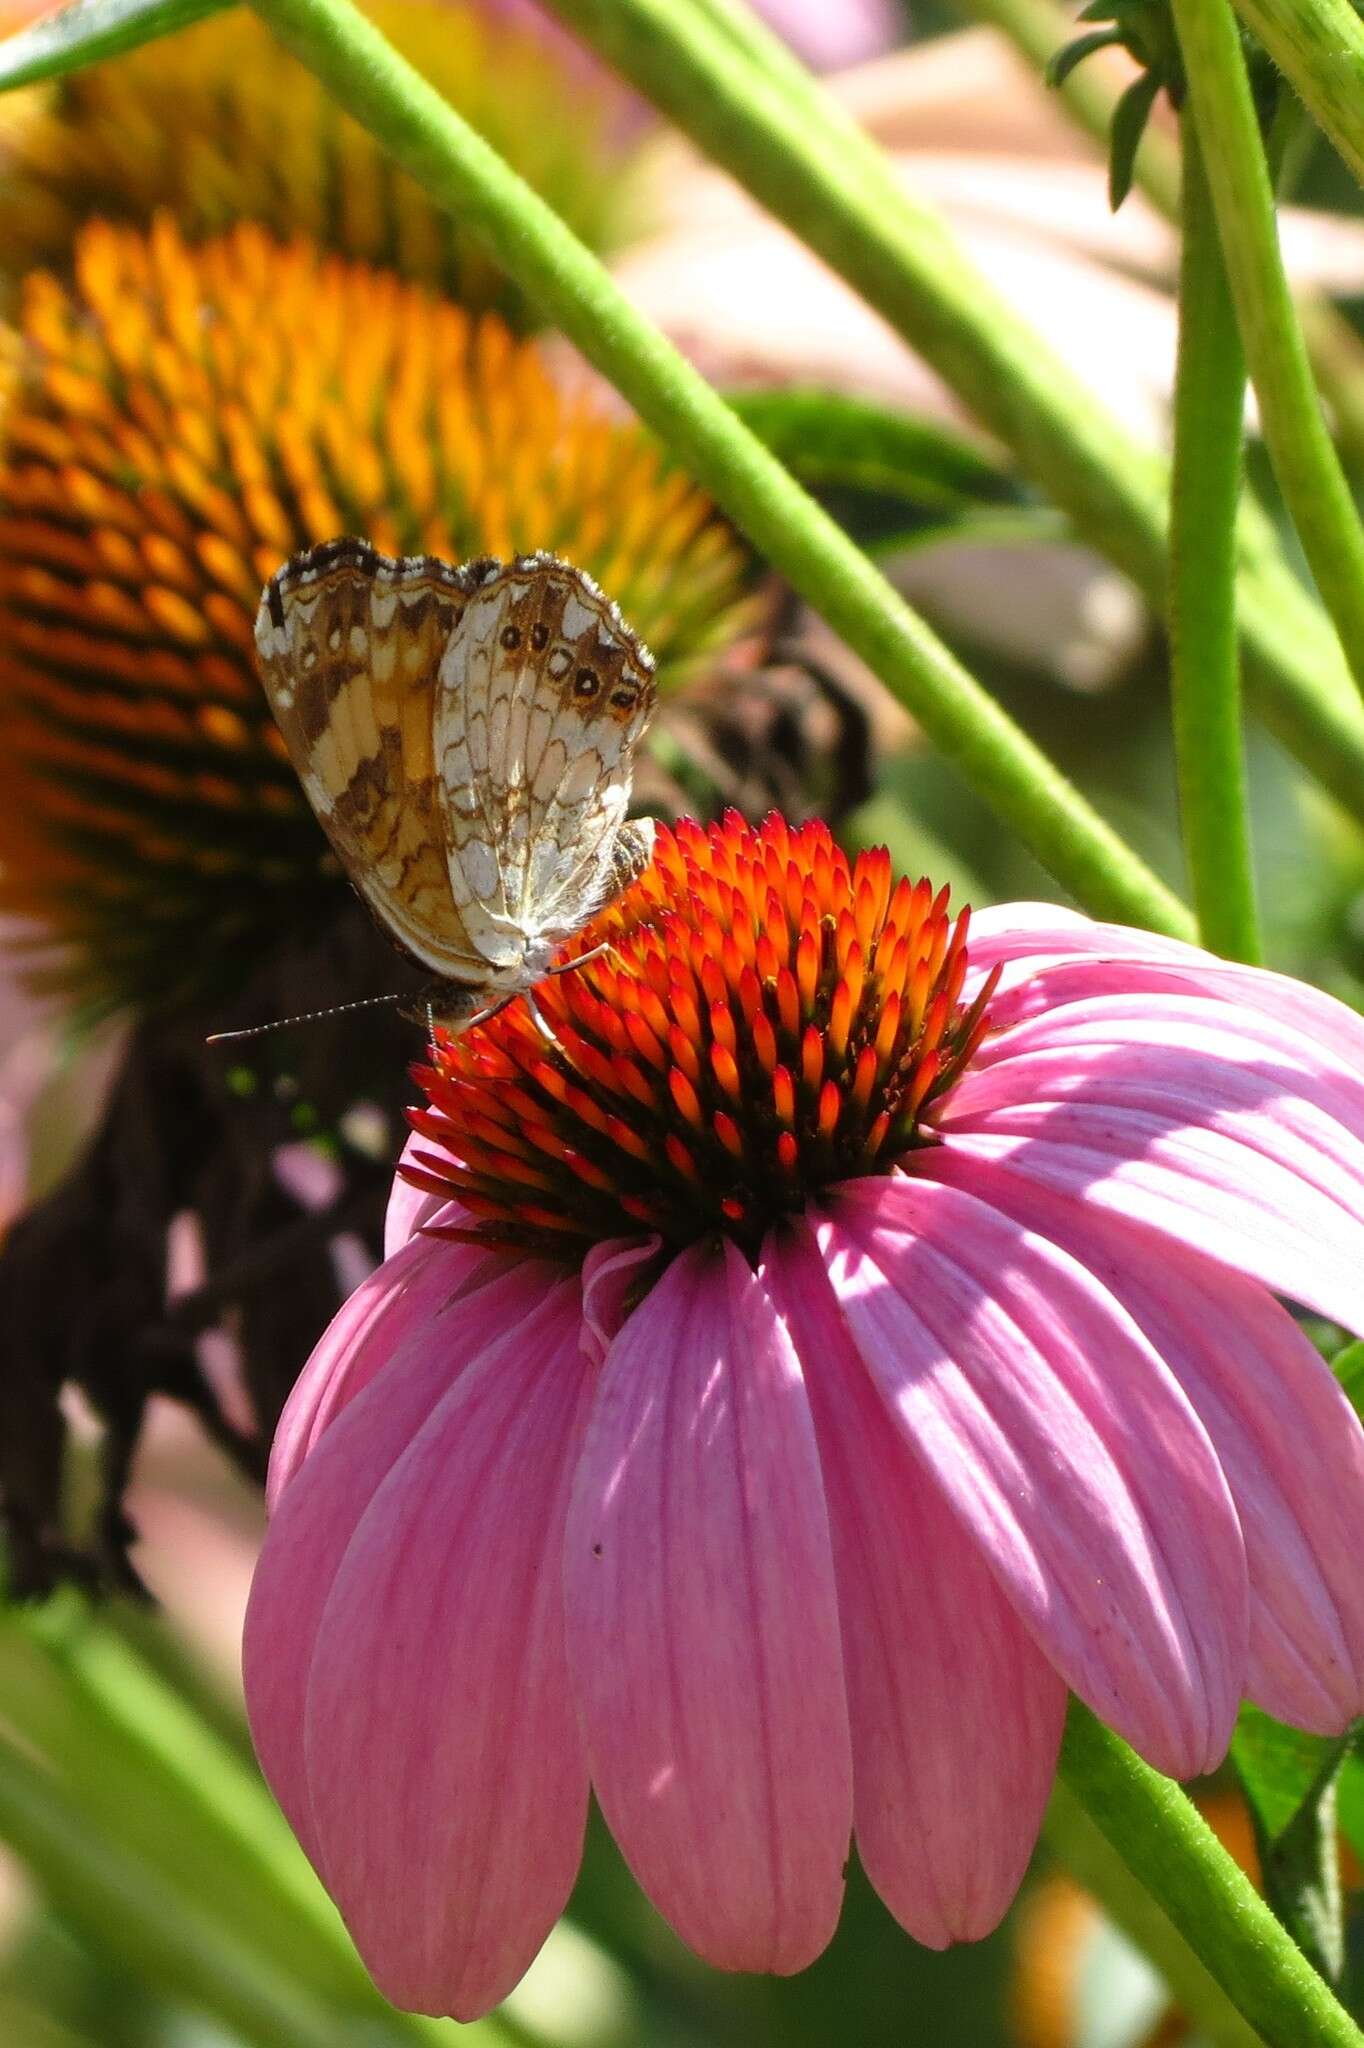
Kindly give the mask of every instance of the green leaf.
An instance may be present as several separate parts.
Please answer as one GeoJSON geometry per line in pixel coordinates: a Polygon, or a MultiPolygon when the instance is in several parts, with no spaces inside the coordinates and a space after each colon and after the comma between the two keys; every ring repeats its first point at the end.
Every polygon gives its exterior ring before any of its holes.
{"type": "Polygon", "coordinates": [[[1109,198],[1112,211],[1118,210],[1130,190],[1134,175],[1136,157],[1149,115],[1163,81],[1155,71],[1146,71],[1129,86],[1117,103],[1113,113],[1110,133],[1109,198]]]}
{"type": "Polygon", "coordinates": [[[1358,1414],[1364,1419],[1364,1339],[1350,1344],[1336,1354],[1332,1362],[1332,1367],[1348,1398],[1358,1414]]]}
{"type": "Polygon", "coordinates": [[[0,41],[0,92],[62,75],[134,48],[189,25],[230,5],[232,0],[72,0],[69,5],[0,41]]]}
{"type": "Polygon", "coordinates": [[[967,535],[965,528],[977,518],[1000,530],[980,537],[1018,543],[1037,538],[1055,539],[1059,516],[1052,509],[1027,500],[1009,469],[973,439],[892,408],[808,386],[733,395],[730,402],[757,437],[814,493],[843,528],[869,552],[878,555],[967,535]]]}
{"type": "Polygon", "coordinates": [[[1364,1753],[1360,1752],[1364,1737],[1356,1731],[1352,1752],[1346,1759],[1337,1782],[1337,1816],[1340,1830],[1360,1860],[1364,1862],[1364,1753]]]}
{"type": "Polygon", "coordinates": [[[792,387],[787,389],[729,394],[729,404],[767,447],[805,482],[817,487],[840,486],[926,506],[935,505],[1017,501],[1022,493],[1008,468],[965,436],[898,410],[818,388],[792,387]]]}
{"type": "Polygon", "coordinates": [[[1242,1709],[1231,1753],[1251,1810],[1266,1896],[1280,1919],[1321,1974],[1330,1982],[1338,1982],[1344,1965],[1344,1936],[1336,1841],[1336,1784],[1351,1745],[1351,1734],[1330,1738],[1311,1736],[1278,1723],[1260,1709],[1247,1705],[1242,1709]]]}
{"type": "Polygon", "coordinates": [[[1070,74],[1085,58],[1101,49],[1114,46],[1122,41],[1120,33],[1115,29],[1093,31],[1076,39],[1056,52],[1047,64],[1045,72],[1046,83],[1053,88],[1059,88],[1070,74]]]}

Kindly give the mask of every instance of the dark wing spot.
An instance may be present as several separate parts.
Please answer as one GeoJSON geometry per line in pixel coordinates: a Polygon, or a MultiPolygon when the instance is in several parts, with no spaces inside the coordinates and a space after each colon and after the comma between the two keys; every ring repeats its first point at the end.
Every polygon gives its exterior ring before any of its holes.
{"type": "Polygon", "coordinates": [[[589,701],[597,695],[601,687],[600,678],[595,671],[587,667],[580,667],[577,672],[574,686],[576,695],[589,701]]]}
{"type": "Polygon", "coordinates": [[[514,625],[509,624],[503,628],[500,637],[500,643],[503,648],[509,651],[513,651],[519,647],[521,638],[520,629],[514,625]]]}
{"type": "Polygon", "coordinates": [[[537,621],[531,628],[530,639],[532,648],[536,651],[542,651],[548,643],[550,635],[548,626],[542,621],[537,621]]]}
{"type": "Polygon", "coordinates": [[[613,706],[625,710],[633,709],[638,700],[638,692],[626,688],[619,688],[612,693],[610,701],[613,706]]]}

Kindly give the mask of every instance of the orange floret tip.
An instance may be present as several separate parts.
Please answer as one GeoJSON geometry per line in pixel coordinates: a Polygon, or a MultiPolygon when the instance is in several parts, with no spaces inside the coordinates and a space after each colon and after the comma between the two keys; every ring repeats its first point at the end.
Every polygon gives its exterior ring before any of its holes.
{"type": "Polygon", "coordinates": [[[428,1065],[413,1070],[431,1106],[411,1113],[423,1149],[403,1171],[417,1185],[470,1209],[476,1222],[437,1225],[572,1258],[601,1240],[654,1230],[673,1248],[722,1230],[755,1254],[765,1230],[841,1179],[890,1172],[914,1147],[934,1143],[933,1115],[986,1030],[992,978],[963,1006],[967,918],[951,919],[946,891],[892,882],[889,857],[879,848],[849,861],[818,822],[794,829],[775,815],[756,830],[731,813],[719,825],[659,828],[653,865],[627,895],[581,932],[558,964],[605,944],[610,951],[541,983],[534,1000],[556,1043],[550,1046],[519,999],[459,1037],[439,1036],[428,1065]],[[538,1218],[552,1210],[557,1220],[548,1237],[538,1218]]]}

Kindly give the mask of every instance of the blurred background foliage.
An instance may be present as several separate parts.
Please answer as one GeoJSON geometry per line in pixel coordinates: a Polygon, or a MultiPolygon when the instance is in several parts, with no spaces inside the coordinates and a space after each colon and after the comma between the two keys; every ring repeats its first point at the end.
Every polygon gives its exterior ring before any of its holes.
{"type": "MultiPolygon", "coordinates": [[[[204,1032],[392,988],[400,970],[349,901],[264,714],[248,651],[255,589],[285,552],[339,530],[460,556],[552,545],[593,567],[662,657],[665,703],[639,783],[642,809],[817,813],[973,903],[1057,893],[1029,855],[939,764],[880,686],[776,585],[724,521],[489,263],[242,12],[66,80],[0,99],[0,1210],[0,1483],[14,1601],[0,1610],[0,2040],[6,2048],[373,2048],[459,2031],[385,2009],[253,1768],[235,1668],[270,1428],[313,1336],[373,1257],[414,1042],[385,1012],[263,1042],[234,1061],[203,1051],[204,1032]]],[[[374,17],[595,249],[1160,875],[1182,887],[1164,641],[1143,605],[882,325],[526,1],[381,0],[374,17]]],[[[994,1939],[938,1957],[907,1941],[853,1867],[839,1936],[816,1966],[790,1982],[719,1978],[675,1943],[595,1825],[570,1915],[507,2008],[468,2033],[547,2048],[947,2043],[953,2048],[1243,2048],[1250,2036],[1078,1811],[1059,1793],[1029,1885],[994,1939]]],[[[1119,51],[1049,93],[1040,60],[1072,31],[1075,9],[1027,0],[769,0],[768,12],[949,222],[972,256],[1131,427],[1165,438],[1175,331],[1168,110],[1156,104],[1128,204],[1110,216],[1099,126],[1134,74],[1119,51]]],[[[1364,994],[1364,833],[1256,727],[1249,734],[1253,822],[1268,959],[1357,1003],[1364,994]]],[[[1359,191],[1304,127],[1285,154],[1290,267],[1313,306],[1343,453],[1360,481],[1364,238],[1359,191]]],[[[1202,1789],[1212,1822],[1248,1866],[1288,1827],[1321,1756],[1283,1753],[1261,1730],[1249,1809],[1229,1778],[1202,1789]]],[[[1364,1839],[1364,1767],[1352,1758],[1337,1786],[1347,1835],[1364,1839]]],[[[1252,482],[1278,518],[1269,468],[1252,447],[1252,482]]]]}

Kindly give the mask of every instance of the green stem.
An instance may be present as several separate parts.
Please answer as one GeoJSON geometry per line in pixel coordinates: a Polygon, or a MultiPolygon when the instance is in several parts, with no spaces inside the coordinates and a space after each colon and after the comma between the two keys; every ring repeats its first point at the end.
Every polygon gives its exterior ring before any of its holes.
{"type": "MultiPolygon", "coordinates": [[[[1295,292],[1298,314],[1319,386],[1333,414],[1338,441],[1353,464],[1364,468],[1364,341],[1323,290],[1306,285],[1295,292]]],[[[966,15],[992,24],[1039,73],[1074,34],[1075,16],[1053,0],[957,0],[966,15]]],[[[1105,149],[1124,78],[1096,63],[1082,63],[1066,75],[1057,95],[1077,125],[1105,149]]],[[[1136,157],[1135,182],[1155,208],[1174,224],[1180,216],[1178,150],[1162,130],[1149,123],[1136,157]]]]}
{"type": "Polygon", "coordinates": [[[1364,2037],[1178,1786],[1141,1762],[1130,1749],[1078,1702],[1072,1701],[1061,1758],[1061,1779],[1180,1932],[1193,1951],[1270,2048],[1364,2048],[1364,2037]]]}
{"type": "Polygon", "coordinates": [[[1180,932],[1190,930],[1189,915],[895,594],[869,560],[741,423],[710,387],[643,317],[563,223],[442,100],[348,0],[258,0],[261,17],[435,198],[482,234],[510,274],[615,385],[779,570],[907,704],[937,746],[1074,894],[1093,911],[1180,932]]]}
{"type": "MultiPolygon", "coordinates": [[[[1136,446],[1069,369],[960,252],[936,216],[912,200],[875,144],[809,83],[800,96],[787,93],[775,59],[764,67],[746,56],[766,32],[747,20],[741,38],[714,27],[713,0],[553,0],[556,10],[846,280],[898,330],[1070,515],[1082,537],[1132,577],[1161,612],[1165,605],[1167,473],[1157,457],[1136,446]]],[[[1283,741],[1346,804],[1364,813],[1364,718],[1328,622],[1285,563],[1265,520],[1245,506],[1240,524],[1244,563],[1240,610],[1248,677],[1261,713],[1283,741]]]]}
{"type": "Polygon", "coordinates": [[[1186,113],[1181,123],[1183,219],[1172,479],[1170,604],[1171,674],[1183,835],[1203,943],[1218,953],[1252,962],[1260,959],[1251,854],[1240,702],[1240,669],[1235,616],[1235,514],[1240,492],[1245,365],[1195,125],[1186,113]]]}
{"type": "Polygon", "coordinates": [[[1350,0],[1236,0],[1237,10],[1248,28],[1256,35],[1351,169],[1364,183],[1364,23],[1350,0]]]}
{"type": "Polygon", "coordinates": [[[1057,1778],[1041,1836],[1046,1849],[1074,1881],[1093,1897],[1107,1918],[1155,1968],[1175,2004],[1190,2023],[1198,2039],[1213,2048],[1255,2048],[1260,2038],[1190,1948],[1185,1938],[1103,1834],[1063,1778],[1057,1778]]]}
{"type": "Polygon", "coordinates": [[[1278,237],[1273,190],[1236,20],[1228,0],[1172,0],[1187,78],[1189,95],[1207,167],[1226,266],[1269,454],[1321,596],[1335,623],[1347,661],[1364,689],[1364,532],[1326,424],[1283,265],[1278,237]]]}

